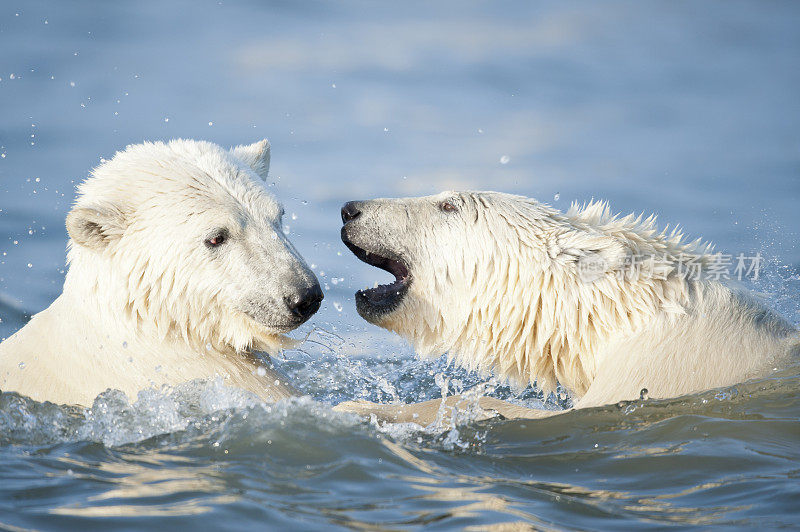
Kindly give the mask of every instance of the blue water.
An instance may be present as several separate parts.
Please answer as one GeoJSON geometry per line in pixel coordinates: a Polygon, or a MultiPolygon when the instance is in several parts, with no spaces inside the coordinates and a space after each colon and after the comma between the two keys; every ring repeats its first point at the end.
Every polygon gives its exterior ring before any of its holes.
{"type": "MultiPolygon", "coordinates": [[[[228,146],[268,137],[273,145],[273,190],[286,206],[290,236],[315,269],[327,292],[322,310],[295,335],[313,339],[278,362],[309,398],[269,406],[215,383],[193,383],[176,390],[152,390],[129,400],[107,391],[88,411],[40,404],[10,393],[0,394],[0,526],[43,529],[120,527],[453,528],[511,523],[538,528],[613,529],[711,523],[750,528],[797,526],[800,506],[800,370],[788,368],[763,381],[685,398],[576,412],[540,422],[472,422],[453,431],[380,426],[329,410],[342,399],[415,400],[437,396],[442,375],[453,375],[467,386],[481,379],[436,362],[419,362],[399,339],[360,320],[351,294],[385,275],[353,259],[338,239],[338,208],[343,201],[378,196],[419,195],[451,188],[492,189],[525,194],[565,209],[573,201],[607,198],[616,211],[658,213],[662,223],[679,224],[693,237],[702,236],[727,253],[765,256],[767,268],[754,287],[791,321],[800,324],[800,208],[800,5],[789,2],[409,2],[377,5],[365,2],[6,2],[0,3],[0,339],[9,335],[56,297],[64,280],[65,220],[77,184],[95,164],[131,142],[178,137],[203,138],[228,146]]],[[[529,389],[514,400],[538,402],[546,399],[529,389]]]]}

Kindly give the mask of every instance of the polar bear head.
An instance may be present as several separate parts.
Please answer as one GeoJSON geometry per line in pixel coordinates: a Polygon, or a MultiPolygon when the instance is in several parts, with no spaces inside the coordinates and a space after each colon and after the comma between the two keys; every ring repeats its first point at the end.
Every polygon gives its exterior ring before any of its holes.
{"type": "Polygon", "coordinates": [[[685,283],[673,282],[678,255],[694,253],[694,246],[681,243],[681,234],[657,233],[652,220],[613,217],[605,203],[594,203],[563,213],[529,198],[493,192],[447,192],[427,197],[349,202],[342,208],[342,240],[359,259],[394,274],[394,282],[356,293],[357,310],[367,321],[395,332],[411,342],[420,354],[447,354],[468,368],[494,372],[521,385],[536,381],[545,389],[553,389],[557,381],[582,394],[595,374],[596,361],[593,357],[599,344],[618,330],[631,330],[652,317],[658,309],[680,312],[678,301],[684,296],[685,283]],[[633,254],[663,257],[658,274],[633,279],[620,274],[633,254]]]}
{"type": "Polygon", "coordinates": [[[185,140],[131,145],[94,169],[91,176],[80,185],[78,198],[67,217],[70,268],[64,290],[72,290],[103,305],[111,305],[111,315],[131,318],[145,333],[182,337],[190,343],[222,350],[270,350],[278,346],[280,335],[297,327],[317,311],[323,296],[317,279],[285,235],[282,226],[283,209],[264,184],[269,168],[270,146],[266,140],[228,150],[208,142],[185,140]]]}

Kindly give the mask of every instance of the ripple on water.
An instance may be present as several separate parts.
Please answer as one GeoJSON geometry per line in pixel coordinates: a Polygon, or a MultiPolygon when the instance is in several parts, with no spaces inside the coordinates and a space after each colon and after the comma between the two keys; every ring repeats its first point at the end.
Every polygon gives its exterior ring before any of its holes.
{"type": "Polygon", "coordinates": [[[267,405],[247,393],[227,387],[220,381],[194,382],[176,387],[143,391],[133,402],[115,390],[105,392],[87,409],[39,403],[13,393],[0,394],[0,469],[6,482],[0,488],[0,511],[8,502],[28,496],[29,506],[13,524],[44,527],[71,518],[73,524],[123,517],[133,526],[173,522],[195,526],[202,515],[233,511],[241,523],[254,526],[267,520],[287,526],[335,524],[355,526],[379,522],[391,527],[439,522],[451,525],[519,521],[546,526],[596,526],[627,522],[700,524],[707,523],[785,523],[791,497],[800,491],[789,471],[797,471],[797,413],[800,409],[798,368],[791,368],[766,379],[683,398],[661,401],[651,399],[573,412],[543,420],[469,422],[425,429],[414,425],[385,425],[332,411],[328,405],[305,397],[267,405]]]}

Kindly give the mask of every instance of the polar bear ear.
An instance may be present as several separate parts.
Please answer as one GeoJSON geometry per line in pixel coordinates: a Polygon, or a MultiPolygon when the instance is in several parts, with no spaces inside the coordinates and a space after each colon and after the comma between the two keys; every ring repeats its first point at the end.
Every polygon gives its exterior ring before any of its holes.
{"type": "Polygon", "coordinates": [[[66,225],[70,238],[76,243],[84,247],[98,251],[102,251],[111,243],[120,239],[126,228],[125,214],[114,208],[103,208],[75,207],[67,214],[66,225]]]}
{"type": "Polygon", "coordinates": [[[624,265],[628,252],[628,248],[622,240],[609,235],[588,233],[583,231],[570,231],[548,242],[548,253],[552,259],[557,259],[563,263],[573,264],[582,276],[588,270],[598,274],[615,271],[624,265]]]}
{"type": "Polygon", "coordinates": [[[267,180],[270,163],[270,144],[267,138],[249,145],[241,145],[236,147],[231,150],[232,154],[244,162],[254,170],[263,180],[267,180]]]}

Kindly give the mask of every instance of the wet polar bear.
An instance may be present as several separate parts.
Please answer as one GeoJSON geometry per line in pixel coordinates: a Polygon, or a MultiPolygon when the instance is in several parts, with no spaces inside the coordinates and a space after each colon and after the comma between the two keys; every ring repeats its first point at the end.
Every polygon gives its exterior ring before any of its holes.
{"type": "Polygon", "coordinates": [[[279,399],[295,392],[272,368],[262,367],[252,351],[272,351],[284,342],[282,334],[296,328],[317,311],[323,296],[317,279],[282,231],[282,208],[262,182],[268,174],[270,147],[266,140],[227,151],[206,141],[176,140],[130,146],[96,168],[79,189],[79,197],[67,217],[69,269],[61,296],[0,346],[0,391],[21,393],[39,401],[90,405],[95,396],[109,388],[120,389],[133,399],[141,388],[221,376],[231,385],[244,388],[266,399],[279,399]]]}
{"type": "MultiPolygon", "coordinates": [[[[565,214],[529,198],[493,192],[447,192],[431,197],[350,202],[342,208],[342,240],[359,259],[395,274],[395,282],[356,293],[357,310],[367,321],[402,335],[423,355],[447,354],[463,367],[493,372],[520,385],[536,382],[546,391],[553,390],[557,382],[569,390],[578,409],[638,398],[645,388],[651,397],[671,397],[734,384],[765,374],[797,353],[798,335],[791,325],[745,293],[720,283],[721,258],[696,242],[686,243],[678,232],[657,231],[654,218],[614,217],[605,203],[595,202],[581,208],[575,205],[565,214]]],[[[393,420],[429,419],[438,407],[438,400],[427,405],[392,406],[355,402],[341,407],[374,413],[393,420]]],[[[545,414],[521,410],[503,413],[534,418],[545,414]]]]}

